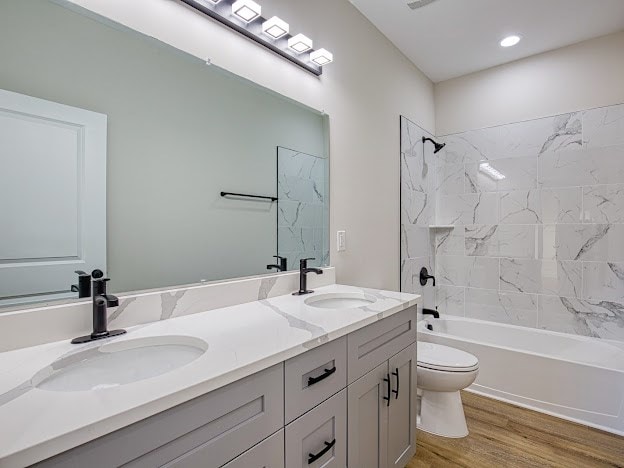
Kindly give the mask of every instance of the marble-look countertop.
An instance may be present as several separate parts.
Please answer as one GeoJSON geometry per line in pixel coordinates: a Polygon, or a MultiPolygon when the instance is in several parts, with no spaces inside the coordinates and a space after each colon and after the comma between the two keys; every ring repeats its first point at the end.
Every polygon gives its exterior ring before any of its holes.
{"type": "Polygon", "coordinates": [[[419,296],[409,294],[336,285],[317,288],[315,294],[339,292],[362,292],[376,297],[377,301],[365,307],[339,310],[313,308],[303,303],[307,297],[286,295],[128,328],[128,333],[119,337],[82,345],[73,345],[67,340],[0,353],[0,468],[27,466],[119,429],[262,370],[417,304],[419,296]],[[167,335],[187,336],[202,339],[208,346],[206,352],[193,362],[168,373],[130,384],[96,390],[67,392],[41,390],[33,387],[33,376],[59,359],[81,351],[115,341],[167,335]]]}

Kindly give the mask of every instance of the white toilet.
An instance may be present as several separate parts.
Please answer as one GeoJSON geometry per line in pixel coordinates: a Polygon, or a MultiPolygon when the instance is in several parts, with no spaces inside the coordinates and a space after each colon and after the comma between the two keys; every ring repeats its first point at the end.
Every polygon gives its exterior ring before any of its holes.
{"type": "Polygon", "coordinates": [[[420,397],[420,407],[418,423],[418,428],[429,433],[445,437],[460,438],[469,435],[461,400],[460,391],[473,383],[478,375],[478,360],[474,355],[451,347],[425,342],[417,342],[417,386],[420,397]]]}

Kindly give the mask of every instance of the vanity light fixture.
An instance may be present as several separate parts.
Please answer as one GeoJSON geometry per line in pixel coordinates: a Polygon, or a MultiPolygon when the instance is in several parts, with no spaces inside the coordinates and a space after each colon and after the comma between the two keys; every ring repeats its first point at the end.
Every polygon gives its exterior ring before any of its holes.
{"type": "Polygon", "coordinates": [[[485,162],[479,165],[479,170],[492,179],[496,181],[499,181],[505,179],[506,177],[505,175],[493,167],[489,164],[489,163],[485,162]]]}
{"type": "Polygon", "coordinates": [[[321,49],[316,50],[310,54],[310,60],[320,66],[322,66],[332,62],[333,60],[333,54],[322,47],[321,49]]]}
{"type": "Polygon", "coordinates": [[[236,0],[232,5],[232,14],[234,15],[246,23],[249,23],[260,17],[261,13],[261,6],[252,0],[236,0]]]}
{"type": "Polygon", "coordinates": [[[313,50],[313,40],[301,33],[291,36],[289,24],[278,16],[267,18],[262,16],[262,8],[255,0],[173,0],[189,6],[270,50],[318,77],[323,73],[323,66],[333,61],[333,54],[325,49],[313,50]]]}
{"type": "Polygon", "coordinates": [[[511,35],[507,37],[506,37],[500,41],[500,46],[505,47],[510,47],[515,45],[519,43],[521,39],[521,37],[517,35],[511,35]]]}
{"type": "Polygon", "coordinates": [[[284,36],[289,33],[289,25],[278,17],[274,16],[262,24],[262,32],[273,39],[278,39],[284,36]]]}
{"type": "Polygon", "coordinates": [[[309,38],[303,34],[298,34],[288,39],[288,47],[296,53],[299,54],[309,51],[313,46],[313,41],[309,38]]]}

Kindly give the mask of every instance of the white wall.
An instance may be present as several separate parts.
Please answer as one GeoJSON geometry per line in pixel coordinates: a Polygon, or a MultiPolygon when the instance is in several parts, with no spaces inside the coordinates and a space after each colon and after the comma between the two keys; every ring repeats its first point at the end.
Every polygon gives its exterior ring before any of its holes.
{"type": "Polygon", "coordinates": [[[327,112],[330,117],[330,168],[331,240],[335,239],[335,230],[347,230],[347,251],[338,254],[331,241],[331,262],[337,269],[337,282],[380,288],[399,289],[399,115],[403,114],[434,134],[433,84],[346,0],[262,0],[263,16],[278,15],[290,23],[292,32],[300,31],[313,38],[317,46],[325,47],[334,53],[335,62],[326,67],[320,79],[302,70],[265,49],[173,0],[70,0],[74,3],[202,58],[210,58],[214,64],[312,107],[327,112]]]}
{"type": "Polygon", "coordinates": [[[498,125],[616,104],[624,102],[624,31],[534,56],[490,69],[435,84],[436,135],[444,135],[498,125]]]}

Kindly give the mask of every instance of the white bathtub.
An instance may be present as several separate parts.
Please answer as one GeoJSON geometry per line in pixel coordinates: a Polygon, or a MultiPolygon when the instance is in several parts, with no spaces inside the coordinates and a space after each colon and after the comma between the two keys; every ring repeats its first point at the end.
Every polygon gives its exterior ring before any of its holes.
{"type": "Polygon", "coordinates": [[[418,339],[422,341],[443,344],[472,353],[479,359],[479,374],[475,383],[467,390],[624,436],[624,344],[542,330],[451,316],[443,316],[439,319],[427,318],[418,323],[418,339]],[[433,331],[426,329],[427,324],[433,325],[433,331]]]}

